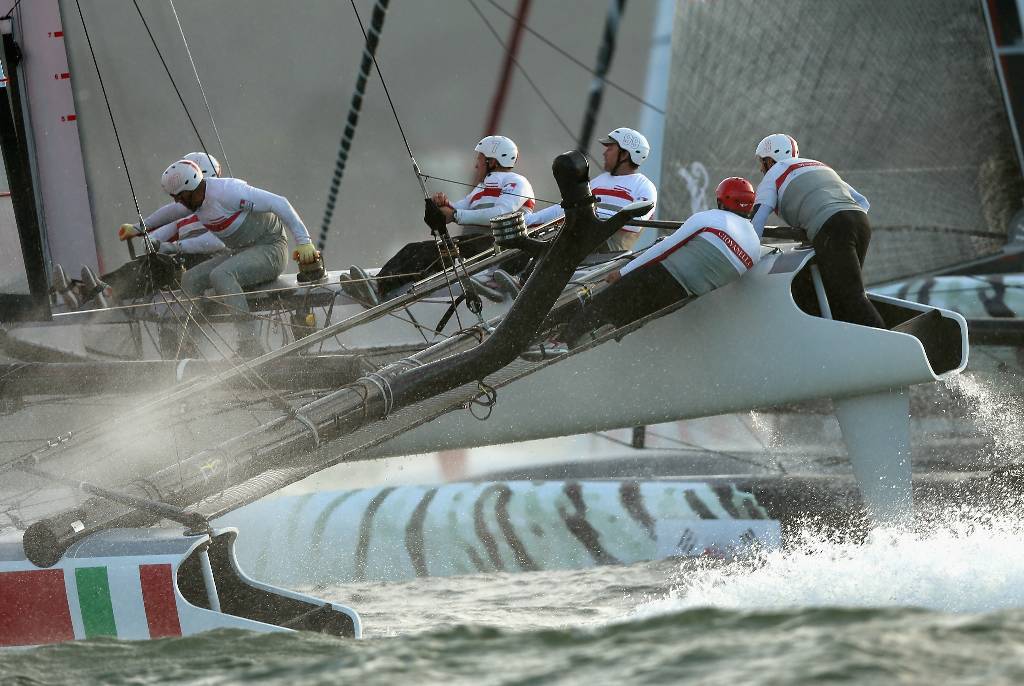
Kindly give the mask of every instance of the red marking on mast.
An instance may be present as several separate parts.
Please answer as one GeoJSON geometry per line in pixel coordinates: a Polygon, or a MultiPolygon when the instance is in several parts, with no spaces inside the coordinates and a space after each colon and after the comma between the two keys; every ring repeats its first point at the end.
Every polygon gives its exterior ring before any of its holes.
{"type": "Polygon", "coordinates": [[[170,564],[140,565],[139,571],[145,610],[151,639],[156,638],[182,635],[175,596],[170,564]]]}
{"type": "Polygon", "coordinates": [[[75,114],[67,114],[69,115],[64,115],[61,117],[61,121],[64,122],[69,122],[77,120],[77,115],[75,114]]]}
{"type": "Polygon", "coordinates": [[[0,573],[0,606],[4,611],[0,613],[0,645],[35,645],[75,639],[67,598],[63,570],[58,569],[0,573]]]}
{"type": "Polygon", "coordinates": [[[65,35],[63,31],[54,31],[48,33],[49,36],[55,38],[61,38],[65,35]]]}
{"type": "Polygon", "coordinates": [[[54,75],[54,79],[57,80],[62,80],[69,79],[70,77],[70,73],[68,72],[64,72],[60,73],[55,73],[54,75]]]}

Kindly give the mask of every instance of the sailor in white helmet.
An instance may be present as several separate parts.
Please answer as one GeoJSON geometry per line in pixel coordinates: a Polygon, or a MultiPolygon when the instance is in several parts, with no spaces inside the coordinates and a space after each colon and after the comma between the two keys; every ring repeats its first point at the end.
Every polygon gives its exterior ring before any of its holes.
{"type": "Polygon", "coordinates": [[[747,179],[731,177],[722,181],[716,189],[717,209],[701,211],[691,216],[673,234],[649,248],[606,279],[611,285],[599,292],[579,309],[556,339],[537,346],[527,353],[527,357],[545,357],[562,353],[571,348],[588,342],[598,329],[607,323],[619,328],[685,298],[700,296],[740,278],[759,261],[761,254],[760,241],[749,220],[754,204],[754,188],[747,179]]]}
{"type": "MultiPolygon", "coordinates": [[[[163,226],[194,213],[203,226],[221,240],[230,252],[210,259],[187,271],[182,279],[182,289],[191,296],[200,296],[211,286],[217,295],[230,296],[217,300],[234,313],[249,314],[243,287],[273,280],[281,274],[287,262],[288,248],[284,227],[291,233],[296,245],[292,258],[301,264],[317,262],[319,256],[300,217],[286,198],[252,186],[241,180],[230,178],[205,178],[197,162],[182,159],[171,164],[161,176],[161,187],[175,202],[162,207],[145,220],[146,225],[163,226]]],[[[239,340],[238,353],[246,358],[264,352],[256,336],[255,321],[243,316],[238,322],[239,340]]]]}
{"type": "Polygon", "coordinates": [[[773,134],[764,138],[757,146],[755,153],[764,176],[757,189],[753,225],[759,237],[763,234],[765,223],[773,211],[789,225],[805,229],[815,249],[816,260],[833,317],[838,320],[885,329],[884,321],[865,293],[861,271],[871,236],[871,228],[867,214],[870,207],[868,200],[849,185],[832,169],[820,161],[800,157],[798,145],[793,137],[785,134],[773,134]]]}
{"type": "MultiPolygon", "coordinates": [[[[645,137],[638,131],[620,126],[598,141],[604,146],[603,161],[604,172],[590,181],[592,193],[597,199],[596,212],[599,218],[608,219],[624,206],[634,202],[649,201],[653,204],[651,211],[638,219],[647,220],[652,216],[657,198],[657,191],[652,181],[639,171],[639,167],[649,155],[650,147],[645,137]]],[[[627,225],[610,238],[603,247],[604,252],[630,251],[640,237],[641,228],[627,225]]],[[[526,221],[530,227],[544,224],[564,216],[564,209],[559,205],[553,205],[529,216],[526,221]]]]}
{"type": "MultiPolygon", "coordinates": [[[[147,221],[147,232],[158,253],[180,256],[186,268],[190,268],[205,260],[211,255],[227,250],[222,241],[212,232],[207,229],[194,213],[184,218],[161,226],[150,226],[147,221]]],[[[196,163],[203,173],[204,178],[221,177],[221,165],[215,157],[205,152],[191,152],[182,158],[196,163]]],[[[125,224],[120,227],[118,234],[119,239],[123,241],[141,234],[140,227],[136,224],[125,224]]]]}
{"type": "MultiPolygon", "coordinates": [[[[435,193],[432,198],[444,215],[447,224],[456,224],[462,230],[453,236],[462,257],[469,258],[493,246],[493,238],[490,233],[490,218],[522,209],[532,211],[535,205],[534,191],[529,181],[513,170],[520,154],[516,145],[509,137],[494,135],[484,137],[474,146],[474,189],[462,199],[451,202],[444,192],[435,193]]],[[[406,245],[382,267],[374,279],[369,279],[364,270],[354,267],[350,270],[351,284],[360,286],[355,290],[367,304],[375,304],[406,285],[440,271],[441,265],[435,241],[425,241],[406,245]]]]}

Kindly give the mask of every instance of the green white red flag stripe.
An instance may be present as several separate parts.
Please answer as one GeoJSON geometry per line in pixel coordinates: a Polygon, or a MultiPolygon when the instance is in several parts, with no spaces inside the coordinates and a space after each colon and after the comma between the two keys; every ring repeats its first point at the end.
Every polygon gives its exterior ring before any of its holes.
{"type": "Polygon", "coordinates": [[[136,566],[98,566],[22,571],[0,572],[0,645],[31,645],[102,636],[143,639],[182,635],[171,564],[149,564],[136,566]]]}

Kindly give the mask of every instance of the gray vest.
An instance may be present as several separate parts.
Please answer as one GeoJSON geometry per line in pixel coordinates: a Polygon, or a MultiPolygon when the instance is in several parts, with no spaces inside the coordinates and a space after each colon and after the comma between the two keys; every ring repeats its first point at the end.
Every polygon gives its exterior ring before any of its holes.
{"type": "Polygon", "coordinates": [[[730,282],[741,276],[736,268],[722,252],[701,235],[697,235],[684,245],[670,255],[661,263],[682,286],[690,293],[697,296],[705,294],[730,282]]]}
{"type": "Polygon", "coordinates": [[[790,226],[804,228],[812,241],[823,224],[837,212],[851,210],[864,212],[863,208],[856,203],[838,174],[830,168],[824,167],[808,171],[794,177],[787,185],[782,196],[778,213],[790,226]]]}

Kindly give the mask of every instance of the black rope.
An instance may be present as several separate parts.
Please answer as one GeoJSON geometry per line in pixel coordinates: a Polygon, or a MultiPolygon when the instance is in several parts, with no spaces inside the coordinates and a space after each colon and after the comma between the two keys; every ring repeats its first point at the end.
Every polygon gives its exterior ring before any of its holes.
{"type": "MultiPolygon", "coordinates": [[[[477,184],[426,174],[422,174],[424,178],[450,183],[470,188],[476,188],[477,184]]],[[[534,200],[552,205],[559,204],[560,201],[554,201],[521,194],[514,193],[503,190],[501,195],[506,195],[534,200]]]]}
{"type": "Polygon", "coordinates": [[[140,227],[147,243],[150,243],[132,180],[129,168],[121,142],[115,120],[99,67],[98,62],[82,11],[79,0],[75,0],[76,5],[83,28],[83,33],[86,39],[92,60],[112,127],[118,149],[120,154],[135,207],[140,220],[140,227]]]}
{"type": "Polygon", "coordinates": [[[8,11],[5,15],[3,15],[2,19],[10,19],[14,12],[18,7],[21,3],[22,0],[17,0],[13,5],[8,11]]]}
{"type": "MultiPolygon", "coordinates": [[[[611,65],[616,45],[617,35],[625,7],[626,0],[611,0],[607,15],[593,79],[591,83],[587,106],[585,110],[583,123],[577,144],[577,149],[582,153],[587,151],[601,104],[604,88],[607,81],[607,73],[611,65]]],[[[623,160],[621,160],[611,172],[614,173],[623,160]]],[[[620,150],[620,155],[626,152],[620,150]]]]}
{"type": "Polygon", "coordinates": [[[543,94],[541,90],[532,79],[522,65],[512,56],[510,48],[503,42],[499,34],[474,1],[475,0],[467,0],[490,31],[498,43],[505,51],[541,100],[568,135],[571,140],[575,140],[575,136],[570,128],[543,94]]]}
{"type": "Polygon", "coordinates": [[[360,67],[336,161],[335,170],[330,185],[318,242],[318,249],[324,250],[336,204],[341,181],[343,177],[358,122],[373,59],[375,55],[389,2],[389,0],[377,0],[374,8],[369,32],[365,42],[360,67]]]}
{"type": "MultiPolygon", "coordinates": [[[[540,34],[524,22],[520,22],[513,14],[501,6],[494,0],[486,0],[501,12],[521,24],[525,30],[563,56],[592,75],[597,76],[596,70],[570,54],[560,47],[554,42],[540,34]]],[[[645,100],[641,97],[610,80],[606,80],[607,85],[654,111],[664,116],[665,110],[645,100]]]]}
{"type": "Polygon", "coordinates": [[[144,27],[152,43],[156,53],[162,64],[176,94],[197,137],[203,152],[209,156],[209,153],[196,124],[173,77],[151,30],[138,4],[137,0],[132,0],[144,27]]]}

